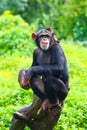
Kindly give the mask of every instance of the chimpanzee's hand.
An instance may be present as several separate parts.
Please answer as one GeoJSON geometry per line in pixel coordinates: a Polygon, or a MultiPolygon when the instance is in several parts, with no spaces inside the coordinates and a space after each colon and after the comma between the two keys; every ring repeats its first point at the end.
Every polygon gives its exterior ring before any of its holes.
{"type": "Polygon", "coordinates": [[[29,74],[28,75],[26,70],[22,70],[19,72],[18,81],[21,87],[27,90],[30,88],[30,81],[31,77],[29,74]]]}

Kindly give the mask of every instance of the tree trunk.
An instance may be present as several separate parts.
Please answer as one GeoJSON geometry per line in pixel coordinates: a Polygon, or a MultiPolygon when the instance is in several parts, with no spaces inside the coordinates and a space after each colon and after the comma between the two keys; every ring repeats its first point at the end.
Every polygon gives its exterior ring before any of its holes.
{"type": "Polygon", "coordinates": [[[34,94],[34,99],[32,104],[29,106],[27,106],[19,110],[15,113],[14,113],[11,126],[9,130],[24,130],[26,124],[27,125],[28,125],[31,130],[53,130],[53,128],[56,124],[60,116],[62,108],[58,106],[57,106],[53,108],[49,111],[48,110],[46,111],[41,112],[38,116],[37,113],[37,112],[40,107],[42,103],[42,100],[40,99],[35,95],[34,94]]]}

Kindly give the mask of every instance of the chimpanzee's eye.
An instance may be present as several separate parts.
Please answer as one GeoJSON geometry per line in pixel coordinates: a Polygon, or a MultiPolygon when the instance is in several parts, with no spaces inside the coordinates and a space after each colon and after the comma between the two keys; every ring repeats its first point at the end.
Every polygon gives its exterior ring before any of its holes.
{"type": "Polygon", "coordinates": [[[40,38],[50,38],[49,35],[40,35],[40,38]]]}
{"type": "Polygon", "coordinates": [[[50,38],[49,35],[46,35],[43,37],[50,38]]]}
{"type": "Polygon", "coordinates": [[[45,36],[43,35],[38,36],[41,38],[42,38],[45,36]]]}

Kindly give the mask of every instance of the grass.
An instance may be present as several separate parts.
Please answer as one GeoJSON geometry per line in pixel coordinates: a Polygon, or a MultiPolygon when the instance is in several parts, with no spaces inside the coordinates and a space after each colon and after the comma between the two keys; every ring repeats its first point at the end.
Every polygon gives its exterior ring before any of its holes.
{"type": "MultiPolygon", "coordinates": [[[[70,78],[69,85],[70,89],[69,94],[66,100],[65,101],[64,107],[59,121],[55,127],[54,130],[86,130],[87,128],[87,95],[87,70],[87,58],[86,54],[87,52],[87,48],[85,48],[81,46],[69,44],[62,44],[63,49],[67,58],[67,60],[69,68],[70,78]]],[[[11,123],[12,115],[13,113],[22,107],[31,103],[33,97],[32,90],[27,91],[20,88],[17,79],[19,70],[23,68],[29,68],[31,65],[32,61],[32,57],[28,57],[22,56],[20,57],[18,53],[14,53],[13,55],[8,55],[4,57],[2,56],[0,56],[0,130],[8,130],[9,127],[11,123]]]]}

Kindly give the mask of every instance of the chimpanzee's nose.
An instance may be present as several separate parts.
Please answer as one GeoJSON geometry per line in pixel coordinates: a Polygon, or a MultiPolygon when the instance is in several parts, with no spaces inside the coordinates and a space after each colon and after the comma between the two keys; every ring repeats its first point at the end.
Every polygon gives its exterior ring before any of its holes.
{"type": "Polygon", "coordinates": [[[46,38],[43,38],[44,41],[46,41],[46,38]]]}

